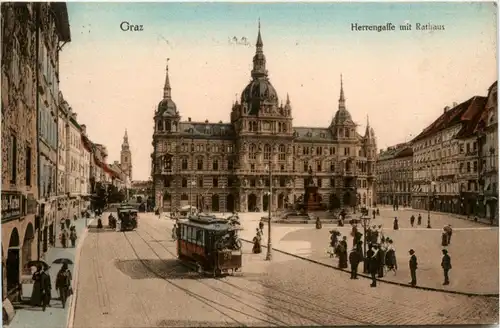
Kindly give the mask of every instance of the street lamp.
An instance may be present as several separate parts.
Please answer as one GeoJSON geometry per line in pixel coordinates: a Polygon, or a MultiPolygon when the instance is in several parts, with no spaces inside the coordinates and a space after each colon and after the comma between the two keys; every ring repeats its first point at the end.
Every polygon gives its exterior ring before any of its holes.
{"type": "Polygon", "coordinates": [[[190,189],[189,204],[190,209],[189,207],[190,214],[192,214],[192,190],[194,186],[195,188],[196,182],[193,178],[192,178],[189,184],[190,189]]]}
{"type": "Polygon", "coordinates": [[[364,261],[363,262],[364,266],[363,267],[363,271],[364,273],[368,273],[368,260],[366,257],[367,249],[367,241],[366,236],[367,228],[370,222],[371,218],[369,215],[367,216],[361,216],[361,220],[363,227],[363,241],[364,239],[363,248],[363,257],[364,261]]]}
{"type": "Polygon", "coordinates": [[[427,224],[427,228],[431,229],[430,218],[430,202],[431,198],[432,188],[435,184],[435,182],[431,180],[429,184],[428,201],[428,213],[427,224]]]}
{"type": "Polygon", "coordinates": [[[268,171],[269,175],[269,181],[268,202],[268,237],[267,250],[266,259],[264,260],[271,261],[272,259],[272,248],[271,227],[271,217],[272,195],[272,176],[271,157],[269,160],[269,164],[265,166],[268,171]]]}
{"type": "Polygon", "coordinates": [[[225,185],[222,185],[222,190],[223,190],[222,194],[224,198],[225,196],[225,199],[223,203],[224,205],[222,209],[223,209],[222,214],[223,218],[225,215],[226,205],[227,197],[225,193],[225,185]]]}

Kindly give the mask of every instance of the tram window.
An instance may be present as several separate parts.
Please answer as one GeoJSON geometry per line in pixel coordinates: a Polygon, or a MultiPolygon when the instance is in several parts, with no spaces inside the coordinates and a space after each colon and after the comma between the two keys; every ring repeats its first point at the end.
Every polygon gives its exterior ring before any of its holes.
{"type": "Polygon", "coordinates": [[[196,244],[202,246],[204,245],[204,231],[202,230],[198,230],[196,233],[196,244]]]}
{"type": "Polygon", "coordinates": [[[196,242],[195,228],[193,227],[189,227],[188,234],[188,239],[189,241],[194,243],[195,242],[196,242]]]}
{"type": "Polygon", "coordinates": [[[182,227],[181,234],[181,239],[186,240],[187,232],[187,226],[183,225],[182,227]]]}

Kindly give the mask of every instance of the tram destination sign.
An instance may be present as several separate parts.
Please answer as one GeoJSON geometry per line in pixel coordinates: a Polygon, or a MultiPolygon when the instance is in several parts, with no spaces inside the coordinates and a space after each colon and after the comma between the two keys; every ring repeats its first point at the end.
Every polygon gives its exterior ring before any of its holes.
{"type": "Polygon", "coordinates": [[[5,193],[1,193],[1,208],[2,222],[3,222],[18,218],[22,215],[22,194],[5,193]]]}

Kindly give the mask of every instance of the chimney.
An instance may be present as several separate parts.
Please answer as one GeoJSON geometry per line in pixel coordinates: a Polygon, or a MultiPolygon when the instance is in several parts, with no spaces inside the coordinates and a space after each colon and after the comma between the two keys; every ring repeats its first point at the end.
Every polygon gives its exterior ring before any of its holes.
{"type": "Polygon", "coordinates": [[[451,107],[447,106],[445,107],[444,108],[443,114],[444,113],[446,113],[450,108],[451,107]]]}
{"type": "Polygon", "coordinates": [[[191,117],[188,117],[188,122],[191,122],[191,117]]]}
{"type": "Polygon", "coordinates": [[[82,132],[85,136],[86,134],[86,125],[84,124],[81,125],[82,132]]]}
{"type": "Polygon", "coordinates": [[[458,104],[457,102],[453,102],[453,108],[459,105],[458,104]]]}
{"type": "Polygon", "coordinates": [[[209,123],[208,118],[207,120],[206,118],[205,123],[209,123]]]}

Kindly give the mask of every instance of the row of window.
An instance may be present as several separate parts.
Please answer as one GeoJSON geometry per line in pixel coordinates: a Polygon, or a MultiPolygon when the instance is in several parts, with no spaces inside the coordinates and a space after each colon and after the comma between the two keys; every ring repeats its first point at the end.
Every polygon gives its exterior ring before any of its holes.
{"type": "Polygon", "coordinates": [[[193,243],[194,243],[200,246],[204,246],[205,244],[205,237],[204,230],[200,228],[185,225],[181,225],[180,228],[180,239],[183,240],[193,243]]]}
{"type": "Polygon", "coordinates": [[[39,109],[38,116],[39,122],[40,135],[52,148],[57,149],[58,145],[57,144],[57,132],[58,127],[56,121],[48,109],[43,102],[40,96],[39,103],[39,109]]]}

